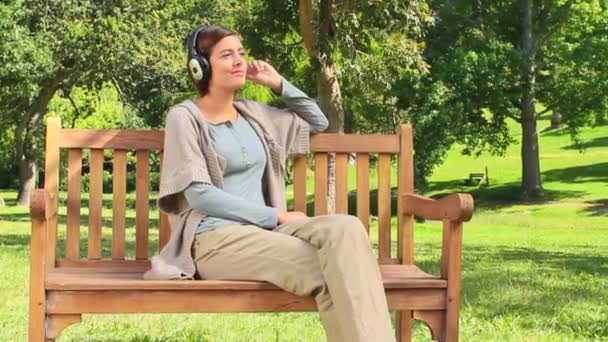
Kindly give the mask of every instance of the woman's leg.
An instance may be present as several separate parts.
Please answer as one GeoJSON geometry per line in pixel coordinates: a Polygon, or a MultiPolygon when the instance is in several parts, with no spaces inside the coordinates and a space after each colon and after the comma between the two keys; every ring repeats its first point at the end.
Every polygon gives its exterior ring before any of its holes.
{"type": "Polygon", "coordinates": [[[308,242],[296,237],[267,230],[251,225],[230,225],[196,235],[193,247],[193,256],[200,276],[204,279],[245,280],[267,281],[289,292],[302,296],[314,296],[317,304],[328,341],[335,342],[349,341],[342,334],[328,288],[321,273],[317,249],[308,242]]]}
{"type": "Polygon", "coordinates": [[[379,267],[363,225],[356,216],[336,214],[319,216],[290,222],[277,227],[275,231],[300,238],[307,241],[317,249],[322,274],[327,285],[346,341],[368,342],[373,341],[385,342],[395,341],[395,337],[392,327],[379,267]]]}

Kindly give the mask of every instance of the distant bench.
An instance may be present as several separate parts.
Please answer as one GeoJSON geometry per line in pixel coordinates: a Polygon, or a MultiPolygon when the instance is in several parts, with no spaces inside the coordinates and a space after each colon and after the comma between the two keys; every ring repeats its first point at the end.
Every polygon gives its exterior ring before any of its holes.
{"type": "Polygon", "coordinates": [[[465,184],[468,185],[482,185],[480,184],[488,185],[491,183],[490,182],[488,174],[488,169],[489,168],[485,167],[485,173],[470,173],[468,179],[465,179],[465,184]]]}
{"type": "MultiPolygon", "coordinates": [[[[142,275],[150,266],[150,231],[158,229],[158,249],[164,246],[170,235],[169,222],[163,212],[152,225],[149,218],[150,153],[159,151],[161,165],[164,132],[149,130],[108,130],[62,129],[56,117],[47,120],[44,189],[37,189],[32,192],[30,214],[32,219],[30,282],[29,341],[52,341],[69,325],[80,322],[82,314],[132,313],[317,311],[313,297],[301,297],[284,291],[269,283],[253,281],[197,280],[143,280],[142,275]],[[111,150],[113,156],[112,215],[111,224],[111,250],[102,249],[102,214],[104,150],[111,150]],[[87,250],[87,255],[82,255],[80,242],[81,226],[81,171],[85,152],[89,157],[90,173],[87,250]],[[60,149],[67,150],[67,199],[65,240],[58,242],[58,196],[60,172],[60,149]],[[136,151],[136,189],[135,220],[126,218],[127,151],[136,151]],[[132,229],[135,239],[127,239],[127,229],[132,229]]],[[[370,153],[378,153],[378,259],[389,308],[397,311],[396,326],[398,341],[410,341],[413,318],[424,321],[430,328],[433,339],[443,341],[457,341],[460,298],[461,258],[463,222],[470,220],[473,210],[472,196],[465,194],[452,194],[436,200],[414,194],[413,142],[411,125],[400,125],[395,135],[363,135],[317,134],[311,138],[311,151],[314,155],[314,215],[326,214],[327,207],[327,182],[328,152],[336,153],[336,212],[348,214],[348,153],[356,153],[357,180],[356,211],[368,234],[370,217],[370,153]],[[426,273],[414,263],[414,216],[440,221],[443,228],[439,276],[426,273]],[[391,154],[397,154],[398,170],[397,236],[391,236],[391,154]]],[[[294,157],[294,209],[305,213],[307,156],[294,157]]]]}

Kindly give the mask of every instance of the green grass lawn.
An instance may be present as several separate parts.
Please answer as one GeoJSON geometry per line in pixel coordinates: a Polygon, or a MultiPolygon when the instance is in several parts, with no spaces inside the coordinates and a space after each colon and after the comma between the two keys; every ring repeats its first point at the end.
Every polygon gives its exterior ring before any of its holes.
{"type": "MultiPolygon", "coordinates": [[[[512,145],[503,157],[484,155],[479,158],[460,156],[458,146],[452,150],[444,164],[437,168],[431,179],[429,196],[455,191],[472,193],[477,201],[474,219],[465,225],[463,257],[463,299],[461,309],[460,335],[462,341],[591,341],[608,340],[608,126],[583,130],[582,137],[587,149],[582,154],[572,145],[566,132],[542,132],[541,137],[541,164],[547,199],[542,202],[520,203],[516,201],[520,170],[519,145],[512,145]],[[463,181],[469,173],[482,171],[487,165],[491,182],[489,187],[466,186],[463,181]]],[[[60,341],[325,341],[317,313],[265,313],[254,314],[84,315],[83,322],[65,329],[60,341]]],[[[13,207],[15,193],[7,190],[0,193],[10,206],[0,209],[0,341],[26,341],[29,267],[29,217],[27,209],[13,207]]],[[[437,274],[441,231],[439,224],[425,222],[416,225],[416,255],[418,264],[427,271],[437,274]]],[[[425,341],[431,338],[424,325],[416,324],[414,335],[416,341],[425,341]]],[[[111,217],[110,197],[105,198],[109,201],[103,215],[108,221],[111,217]]],[[[105,231],[105,254],[109,254],[109,234],[105,231]]],[[[354,189],[354,170],[350,170],[349,181],[354,189]]],[[[157,225],[157,212],[151,214],[152,225],[157,225]]],[[[371,235],[375,241],[376,231],[373,219],[371,235]]],[[[512,126],[514,137],[518,138],[518,127],[512,126]]],[[[548,125],[547,121],[540,121],[540,129],[548,125]]],[[[157,235],[153,229],[150,239],[155,239],[157,235]]],[[[152,253],[158,247],[151,244],[152,253]]],[[[135,217],[132,209],[128,216],[135,217]]]]}

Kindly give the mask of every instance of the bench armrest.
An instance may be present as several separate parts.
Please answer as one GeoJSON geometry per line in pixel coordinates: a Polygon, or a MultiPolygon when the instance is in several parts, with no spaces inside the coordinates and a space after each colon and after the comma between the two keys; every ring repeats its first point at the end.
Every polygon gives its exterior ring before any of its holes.
{"type": "Polygon", "coordinates": [[[472,196],[468,194],[454,193],[437,200],[415,194],[405,194],[403,197],[404,205],[406,214],[419,216],[431,220],[448,220],[458,222],[466,222],[470,220],[472,216],[474,207],[474,202],[472,196]]]}
{"type": "Polygon", "coordinates": [[[30,197],[30,215],[33,220],[43,221],[53,217],[57,215],[58,206],[57,203],[57,194],[44,189],[34,189],[30,197]]]}

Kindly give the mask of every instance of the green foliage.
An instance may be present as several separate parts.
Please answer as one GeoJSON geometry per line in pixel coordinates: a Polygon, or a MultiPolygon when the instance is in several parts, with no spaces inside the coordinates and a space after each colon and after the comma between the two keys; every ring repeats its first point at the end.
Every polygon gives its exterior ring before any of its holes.
{"type": "Polygon", "coordinates": [[[577,143],[581,142],[578,135],[581,126],[594,126],[608,124],[608,100],[605,95],[608,91],[608,64],[603,56],[608,56],[608,42],[605,38],[608,34],[608,10],[602,9],[597,2],[579,4],[574,9],[568,24],[559,30],[550,41],[545,53],[550,61],[541,76],[545,81],[543,85],[542,100],[546,105],[562,114],[573,139],[577,143]]]}
{"type": "MultiPolygon", "coordinates": [[[[525,78],[523,73],[525,58],[521,45],[522,23],[522,10],[517,2],[493,2],[449,1],[428,1],[437,15],[436,25],[431,27],[426,38],[425,60],[430,66],[430,73],[407,73],[396,84],[393,91],[399,99],[397,104],[399,116],[411,120],[416,130],[416,168],[426,178],[433,167],[441,162],[448,146],[457,141],[465,155],[479,155],[484,151],[503,156],[508,147],[518,139],[510,134],[506,124],[509,119],[521,122],[525,78]]],[[[606,12],[596,1],[580,1],[565,12],[563,2],[541,1],[534,3],[534,38],[539,49],[535,56],[536,70],[535,99],[547,107],[545,112],[556,111],[563,115],[564,121],[574,139],[581,126],[600,124],[605,121],[607,84],[608,66],[601,56],[608,55],[608,42],[606,38],[606,12]]],[[[386,113],[380,112],[380,116],[386,118],[386,113]]]]}

